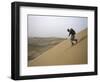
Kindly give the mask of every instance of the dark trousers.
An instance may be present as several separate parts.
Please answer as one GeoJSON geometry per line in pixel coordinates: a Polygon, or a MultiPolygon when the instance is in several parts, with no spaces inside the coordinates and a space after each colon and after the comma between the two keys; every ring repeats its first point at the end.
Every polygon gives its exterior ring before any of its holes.
{"type": "Polygon", "coordinates": [[[75,39],[75,35],[71,35],[71,40],[72,46],[74,44],[73,42],[74,40],[77,44],[77,39],[75,39]]]}

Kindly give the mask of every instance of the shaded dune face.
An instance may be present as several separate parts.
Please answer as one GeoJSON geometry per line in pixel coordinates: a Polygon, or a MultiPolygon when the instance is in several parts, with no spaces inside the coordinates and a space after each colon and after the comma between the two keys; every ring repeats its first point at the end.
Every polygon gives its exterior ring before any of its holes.
{"type": "Polygon", "coordinates": [[[39,56],[46,51],[51,48],[58,44],[64,40],[66,39],[62,38],[58,38],[54,37],[56,38],[52,37],[48,38],[42,38],[37,37],[33,38],[29,38],[28,42],[29,40],[28,45],[28,61],[30,61],[34,59],[39,56]]]}
{"type": "Polygon", "coordinates": [[[71,65],[82,64],[86,64],[88,63],[87,48],[88,50],[87,41],[87,29],[86,29],[82,31],[77,34],[76,35],[77,40],[78,38],[78,43],[73,46],[72,47],[71,43],[69,39],[64,40],[66,39],[64,39],[58,42],[58,44],[55,44],[57,45],[50,47],[52,48],[49,48],[45,51],[42,53],[41,54],[41,55],[30,61],[28,61],[28,66],[45,66],[60,65],[71,65]]]}

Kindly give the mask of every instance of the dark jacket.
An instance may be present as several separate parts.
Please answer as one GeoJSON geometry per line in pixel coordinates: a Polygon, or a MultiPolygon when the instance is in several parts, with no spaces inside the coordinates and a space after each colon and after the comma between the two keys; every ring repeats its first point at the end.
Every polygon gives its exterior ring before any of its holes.
{"type": "Polygon", "coordinates": [[[69,37],[71,35],[75,35],[77,33],[71,28],[69,31],[69,37]]]}

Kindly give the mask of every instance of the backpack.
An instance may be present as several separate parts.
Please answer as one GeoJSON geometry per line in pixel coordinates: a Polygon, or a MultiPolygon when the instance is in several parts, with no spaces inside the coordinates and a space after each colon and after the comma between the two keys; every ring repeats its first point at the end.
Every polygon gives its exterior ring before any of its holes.
{"type": "Polygon", "coordinates": [[[72,29],[71,28],[71,33],[74,35],[77,33],[72,29]]]}

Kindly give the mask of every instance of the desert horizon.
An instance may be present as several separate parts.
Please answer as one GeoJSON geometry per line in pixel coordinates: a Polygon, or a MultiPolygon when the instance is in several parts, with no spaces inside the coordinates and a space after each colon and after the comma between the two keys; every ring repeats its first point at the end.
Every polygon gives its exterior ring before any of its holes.
{"type": "Polygon", "coordinates": [[[44,52],[56,45],[60,43],[61,41],[66,40],[64,38],[50,37],[46,38],[48,37],[43,38],[37,37],[33,37],[35,38],[29,38],[28,41],[28,59],[29,61],[32,60],[40,55],[44,52]]]}

